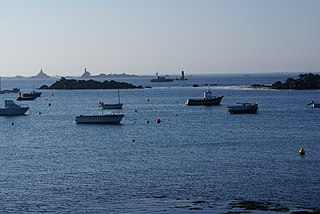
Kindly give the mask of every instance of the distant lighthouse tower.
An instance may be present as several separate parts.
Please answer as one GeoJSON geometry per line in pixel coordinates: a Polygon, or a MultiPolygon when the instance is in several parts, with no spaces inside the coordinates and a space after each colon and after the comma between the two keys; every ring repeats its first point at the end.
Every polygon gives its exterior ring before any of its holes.
{"type": "Polygon", "coordinates": [[[180,80],[185,80],[184,71],[182,69],[181,73],[181,77],[180,80]]]}

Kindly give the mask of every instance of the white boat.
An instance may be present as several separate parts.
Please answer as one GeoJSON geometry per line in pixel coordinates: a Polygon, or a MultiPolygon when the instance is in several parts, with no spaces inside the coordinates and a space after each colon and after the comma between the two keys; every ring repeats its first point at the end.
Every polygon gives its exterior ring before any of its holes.
{"type": "Polygon", "coordinates": [[[5,104],[4,108],[0,108],[0,116],[4,116],[17,115],[21,115],[25,114],[29,107],[25,106],[21,106],[16,104],[13,100],[5,100],[5,104]]]}
{"type": "Polygon", "coordinates": [[[118,90],[118,103],[112,104],[106,104],[102,102],[99,103],[101,108],[104,109],[122,109],[123,104],[121,102],[120,104],[120,99],[119,88],[118,90]]]}
{"type": "Polygon", "coordinates": [[[93,123],[110,124],[120,124],[121,121],[124,116],[124,114],[106,114],[104,115],[99,115],[89,116],[85,116],[81,115],[76,117],[76,119],[75,119],[77,123],[93,123]]]}
{"type": "Polygon", "coordinates": [[[188,105],[220,105],[220,103],[222,99],[224,96],[218,96],[220,97],[213,96],[211,91],[209,90],[205,92],[204,93],[204,97],[200,99],[188,99],[186,103],[188,105]]]}
{"type": "Polygon", "coordinates": [[[311,101],[308,105],[312,107],[313,108],[320,108],[320,103],[316,103],[313,101],[311,101]]]}
{"type": "Polygon", "coordinates": [[[155,79],[151,79],[151,82],[173,82],[174,80],[175,79],[167,78],[165,77],[167,76],[159,76],[158,74],[158,70],[156,73],[156,78],[155,79]]]}

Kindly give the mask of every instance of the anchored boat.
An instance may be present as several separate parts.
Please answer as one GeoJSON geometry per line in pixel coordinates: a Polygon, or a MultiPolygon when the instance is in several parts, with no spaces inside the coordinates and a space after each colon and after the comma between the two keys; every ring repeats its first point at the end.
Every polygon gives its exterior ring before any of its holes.
{"type": "Polygon", "coordinates": [[[121,121],[124,116],[124,114],[104,114],[106,115],[101,115],[85,116],[81,115],[76,117],[75,121],[78,123],[90,123],[107,124],[120,124],[121,121]]]}
{"type": "Polygon", "coordinates": [[[204,92],[204,97],[200,99],[191,98],[193,99],[188,99],[186,103],[188,105],[220,105],[221,101],[224,96],[221,96],[217,97],[212,95],[212,91],[208,90],[209,91],[204,92]]]}
{"type": "Polygon", "coordinates": [[[6,116],[21,115],[25,114],[29,107],[25,106],[21,106],[16,104],[13,100],[5,100],[5,104],[4,108],[0,108],[0,116],[6,116]]]}
{"type": "Polygon", "coordinates": [[[232,114],[241,114],[250,113],[254,114],[257,113],[258,108],[258,104],[255,102],[251,103],[238,103],[237,105],[229,106],[228,107],[228,111],[232,114]]]}
{"type": "Polygon", "coordinates": [[[320,103],[316,103],[313,101],[311,101],[308,105],[312,107],[313,108],[320,108],[320,103]]]}
{"type": "Polygon", "coordinates": [[[120,99],[119,88],[118,90],[118,103],[112,104],[106,104],[102,102],[99,103],[101,108],[104,109],[122,109],[123,104],[121,102],[120,104],[120,99]]]}

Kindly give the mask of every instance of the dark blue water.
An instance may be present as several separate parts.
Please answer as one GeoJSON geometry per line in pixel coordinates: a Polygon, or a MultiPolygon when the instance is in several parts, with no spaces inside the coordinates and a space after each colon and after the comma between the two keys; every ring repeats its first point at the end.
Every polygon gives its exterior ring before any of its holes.
{"type": "MultiPolygon", "coordinates": [[[[0,117],[1,134],[0,139],[0,212],[109,213],[148,213],[152,212],[173,213],[183,213],[195,208],[203,209],[197,212],[219,212],[228,210],[228,204],[235,199],[277,202],[292,209],[299,208],[320,208],[320,157],[319,110],[309,108],[305,105],[311,100],[320,100],[320,91],[299,91],[249,90],[231,86],[272,83],[277,80],[285,80],[284,76],[269,75],[245,76],[193,76],[184,82],[154,84],[152,89],[130,90],[120,90],[121,100],[124,104],[123,112],[126,116],[120,125],[81,125],[74,122],[75,117],[81,114],[102,114],[97,105],[99,101],[117,102],[117,90],[43,91],[43,96],[32,102],[23,102],[31,106],[27,116],[9,117],[0,117]],[[192,88],[192,83],[219,83],[219,87],[210,87],[216,95],[226,95],[220,106],[208,107],[194,107],[184,105],[185,101],[191,97],[201,97],[206,87],[192,88]],[[230,115],[226,109],[228,105],[248,101],[257,101],[261,110],[255,115],[230,115]],[[303,158],[297,153],[301,147],[305,148],[306,154],[303,158]],[[160,125],[155,122],[156,118],[162,119],[160,125]]],[[[19,87],[26,91],[54,81],[50,80],[9,80],[3,79],[2,84],[3,88],[19,87]]],[[[147,78],[130,80],[145,86],[150,83],[147,78]]],[[[16,94],[0,95],[2,99],[15,99],[16,94]]]]}

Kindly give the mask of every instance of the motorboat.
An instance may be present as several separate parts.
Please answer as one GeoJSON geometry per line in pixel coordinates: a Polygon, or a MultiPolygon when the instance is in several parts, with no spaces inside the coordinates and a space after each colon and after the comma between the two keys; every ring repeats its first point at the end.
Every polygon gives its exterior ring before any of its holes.
{"type": "Polygon", "coordinates": [[[313,101],[311,101],[308,105],[312,107],[313,108],[320,108],[320,103],[316,103],[313,101]]]}
{"type": "Polygon", "coordinates": [[[159,76],[157,71],[156,76],[156,78],[155,79],[151,79],[151,82],[173,82],[174,80],[175,79],[167,78],[165,77],[167,76],[159,76]]]}
{"type": "Polygon", "coordinates": [[[102,102],[99,102],[101,108],[104,109],[122,109],[123,104],[121,103],[120,102],[120,98],[119,89],[118,91],[118,103],[112,104],[106,104],[102,102]]]}
{"type": "Polygon", "coordinates": [[[24,93],[23,92],[22,97],[40,97],[42,93],[43,92],[39,92],[33,91],[29,93],[24,93]]]}
{"type": "Polygon", "coordinates": [[[250,113],[254,114],[255,113],[257,113],[258,108],[258,104],[255,102],[251,103],[238,103],[237,105],[229,106],[228,107],[228,111],[232,114],[250,113]]]}
{"type": "Polygon", "coordinates": [[[124,114],[106,114],[104,115],[99,115],[87,116],[81,115],[76,117],[75,121],[78,123],[89,123],[106,124],[120,124],[121,121],[124,116],[124,114]]]}
{"type": "Polygon", "coordinates": [[[21,106],[16,104],[13,100],[5,100],[5,104],[4,108],[0,108],[0,116],[6,116],[17,115],[21,115],[25,114],[29,107],[25,106],[21,106]]]}
{"type": "Polygon", "coordinates": [[[208,90],[209,91],[204,92],[204,97],[200,99],[191,98],[193,99],[188,99],[186,103],[188,105],[220,105],[221,101],[224,96],[221,96],[217,97],[212,95],[212,91],[208,90]]]}
{"type": "Polygon", "coordinates": [[[37,98],[39,96],[35,95],[31,96],[30,94],[26,96],[24,95],[26,94],[23,94],[19,93],[19,97],[16,99],[19,101],[29,100],[33,100],[37,98]]]}

